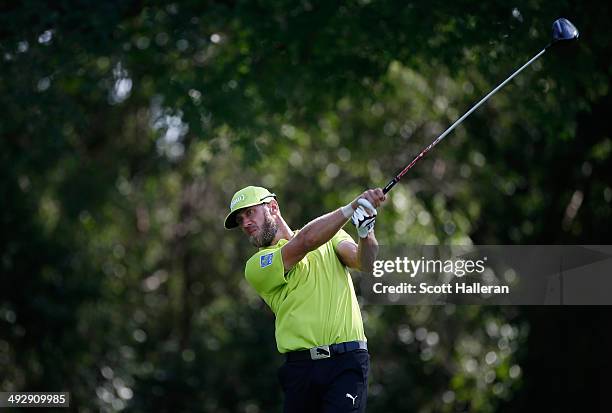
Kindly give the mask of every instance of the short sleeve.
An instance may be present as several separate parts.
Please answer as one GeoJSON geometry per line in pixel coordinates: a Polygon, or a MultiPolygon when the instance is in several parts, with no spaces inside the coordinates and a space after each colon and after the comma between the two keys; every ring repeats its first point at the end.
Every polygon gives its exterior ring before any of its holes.
{"type": "Polygon", "coordinates": [[[331,241],[335,251],[336,249],[338,244],[344,240],[348,240],[354,243],[354,241],[350,235],[345,231],[341,228],[334,236],[331,241]]]}
{"type": "Polygon", "coordinates": [[[247,262],[245,269],[245,276],[247,280],[255,289],[261,295],[267,295],[277,288],[287,284],[284,272],[284,267],[282,259],[282,254],[280,249],[266,249],[258,252],[251,257],[247,262]]]}

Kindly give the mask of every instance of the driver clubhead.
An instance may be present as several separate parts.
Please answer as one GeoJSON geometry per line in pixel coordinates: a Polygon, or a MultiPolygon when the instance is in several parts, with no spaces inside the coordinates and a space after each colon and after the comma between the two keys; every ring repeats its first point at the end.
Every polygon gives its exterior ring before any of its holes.
{"type": "Polygon", "coordinates": [[[579,33],[575,26],[568,20],[564,18],[561,18],[556,20],[553,24],[553,41],[555,42],[569,40],[575,40],[579,37],[579,33]]]}

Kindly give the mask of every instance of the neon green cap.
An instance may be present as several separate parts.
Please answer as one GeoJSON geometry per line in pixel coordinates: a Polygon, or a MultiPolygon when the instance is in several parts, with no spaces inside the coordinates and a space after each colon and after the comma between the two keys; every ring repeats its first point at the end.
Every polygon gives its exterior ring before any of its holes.
{"type": "Polygon", "coordinates": [[[230,211],[225,220],[224,225],[226,229],[232,229],[237,227],[239,225],[236,221],[236,214],[241,210],[252,206],[271,202],[271,200],[276,198],[276,195],[265,188],[254,186],[247,186],[234,194],[230,203],[230,211]]]}

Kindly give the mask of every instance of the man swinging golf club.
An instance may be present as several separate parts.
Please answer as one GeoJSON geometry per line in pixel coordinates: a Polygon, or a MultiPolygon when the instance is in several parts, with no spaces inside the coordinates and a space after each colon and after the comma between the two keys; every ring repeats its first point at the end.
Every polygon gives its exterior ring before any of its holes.
{"type": "Polygon", "coordinates": [[[284,393],[284,411],[288,413],[345,412],[364,412],[366,407],[369,358],[361,315],[348,268],[370,271],[378,251],[378,245],[373,231],[378,207],[387,199],[380,188],[367,190],[349,204],[316,218],[299,230],[292,230],[283,218],[275,195],[262,187],[248,186],[235,193],[230,204],[230,211],[225,220],[225,228],[230,229],[239,227],[259,250],[246,262],[245,277],[275,314],[275,334],[278,351],[286,356],[286,362],[279,370],[279,377],[284,393]],[[356,243],[342,228],[350,218],[357,229],[360,243],[356,243]]]}
{"type": "Polygon", "coordinates": [[[282,217],[274,194],[263,188],[250,186],[237,192],[230,203],[230,212],[225,221],[225,227],[229,229],[239,226],[259,251],[248,260],[245,271],[246,278],[276,315],[276,339],[279,352],[286,354],[287,361],[278,372],[285,395],[285,412],[326,412],[365,411],[369,361],[361,317],[350,276],[346,267],[370,270],[377,253],[377,243],[373,233],[376,209],[385,200],[385,196],[416,163],[473,112],[512,79],[554,45],[578,39],[579,32],[568,19],[560,18],[553,23],[553,41],[491,91],[456,121],[427,147],[382,189],[367,190],[351,203],[312,221],[299,231],[292,231],[282,217]],[[360,239],[357,246],[342,228],[350,217],[356,226],[360,239]]]}

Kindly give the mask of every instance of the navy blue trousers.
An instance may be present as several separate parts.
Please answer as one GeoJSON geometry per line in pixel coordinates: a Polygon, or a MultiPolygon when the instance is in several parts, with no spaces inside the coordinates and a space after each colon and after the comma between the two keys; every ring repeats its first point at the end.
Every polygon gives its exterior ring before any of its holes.
{"type": "Polygon", "coordinates": [[[368,350],[356,350],[331,357],[327,359],[286,362],[279,370],[278,374],[284,394],[284,413],[324,413],[365,412],[367,397],[367,387],[370,358],[368,350]]]}

